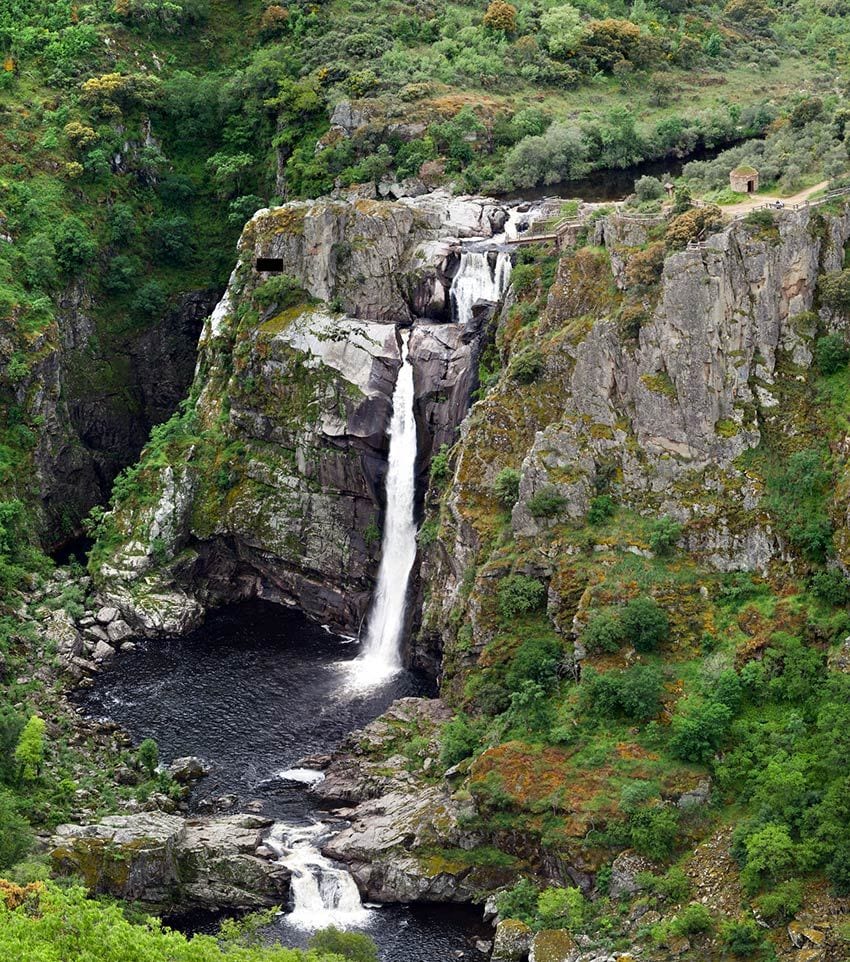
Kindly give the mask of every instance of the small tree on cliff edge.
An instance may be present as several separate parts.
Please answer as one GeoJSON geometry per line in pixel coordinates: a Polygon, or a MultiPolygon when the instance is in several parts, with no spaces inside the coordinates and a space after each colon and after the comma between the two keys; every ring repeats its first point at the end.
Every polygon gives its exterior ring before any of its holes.
{"type": "Polygon", "coordinates": [[[39,717],[34,715],[29,718],[20,735],[15,751],[15,758],[20,767],[21,777],[26,780],[34,780],[40,776],[45,753],[44,737],[45,721],[39,717]]]}

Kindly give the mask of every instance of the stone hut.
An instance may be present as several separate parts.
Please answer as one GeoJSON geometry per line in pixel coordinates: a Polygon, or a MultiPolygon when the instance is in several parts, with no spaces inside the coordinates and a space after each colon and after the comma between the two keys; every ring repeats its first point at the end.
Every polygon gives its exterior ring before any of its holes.
{"type": "Polygon", "coordinates": [[[729,176],[731,189],[736,192],[750,194],[757,192],[759,187],[759,174],[757,169],[751,166],[744,165],[731,170],[729,176]]]}

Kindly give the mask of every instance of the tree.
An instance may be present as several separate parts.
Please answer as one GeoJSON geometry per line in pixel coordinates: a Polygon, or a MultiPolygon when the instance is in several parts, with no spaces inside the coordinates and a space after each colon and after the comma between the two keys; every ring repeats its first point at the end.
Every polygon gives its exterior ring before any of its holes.
{"type": "Polygon", "coordinates": [[[266,39],[279,36],[287,30],[289,24],[290,16],[288,9],[278,4],[272,4],[266,8],[261,16],[259,26],[261,36],[266,39]]]}
{"type": "Polygon", "coordinates": [[[654,650],[669,637],[670,631],[669,619],[665,611],[650,597],[644,596],[630,601],[623,610],[621,617],[622,624],[626,637],[638,652],[649,652],[654,650]]]}
{"type": "Polygon", "coordinates": [[[18,812],[15,797],[9,792],[0,788],[0,870],[5,870],[10,868],[22,859],[30,849],[33,839],[29,824],[25,818],[18,812]]]}
{"type": "Polygon", "coordinates": [[[587,651],[593,653],[614,653],[623,645],[626,636],[622,622],[615,612],[608,610],[604,610],[597,613],[591,618],[581,634],[580,639],[587,651]]]}
{"type": "Polygon", "coordinates": [[[584,918],[586,902],[580,889],[576,887],[550,887],[540,892],[537,902],[537,916],[547,928],[564,928],[570,930],[575,930],[581,926],[584,918]]]}
{"type": "Polygon", "coordinates": [[[786,827],[780,824],[769,823],[748,838],[745,843],[746,855],[746,864],[741,874],[742,881],[746,889],[754,892],[765,878],[778,879],[794,862],[795,847],[786,827]]]}
{"type": "Polygon", "coordinates": [[[446,723],[442,728],[440,740],[440,760],[446,769],[475,754],[479,746],[481,735],[480,726],[476,724],[465,715],[461,713],[446,723]]]}
{"type": "Polygon", "coordinates": [[[150,778],[153,776],[159,763],[159,751],[156,741],[150,738],[146,738],[141,743],[137,752],[137,758],[139,763],[150,778]]]}
{"type": "Polygon", "coordinates": [[[81,220],[74,216],[70,216],[61,222],[56,229],[54,239],[56,259],[61,269],[67,273],[80,270],[93,260],[97,252],[97,244],[91,232],[81,220]]]}
{"type": "Polygon", "coordinates": [[[670,748],[674,755],[682,760],[697,763],[706,763],[717,749],[727,734],[733,713],[729,707],[714,700],[707,700],[700,702],[691,701],[678,709],[671,722],[672,734],[670,740],[670,748]]]}
{"type": "Polygon", "coordinates": [[[558,58],[563,58],[575,52],[585,31],[580,12],[577,8],[569,4],[565,4],[550,9],[544,12],[540,19],[541,30],[544,36],[546,47],[552,56],[558,58]]]}
{"type": "Polygon", "coordinates": [[[542,135],[524,138],[509,151],[504,160],[504,170],[507,181],[516,187],[531,187],[579,177],[587,172],[587,149],[579,129],[566,123],[553,123],[542,135]]]}
{"type": "Polygon", "coordinates": [[[515,33],[517,25],[516,19],[517,15],[517,8],[504,0],[491,0],[485,13],[483,20],[484,26],[492,30],[511,35],[515,33]]]}
{"type": "Polygon", "coordinates": [[[824,306],[835,312],[845,314],[850,312],[850,268],[819,276],[818,289],[821,301],[824,306]]]}
{"type": "Polygon", "coordinates": [[[662,182],[657,178],[650,176],[641,176],[635,183],[635,193],[639,201],[646,201],[659,199],[663,197],[665,192],[662,182]]]}
{"type": "Polygon", "coordinates": [[[850,355],[843,336],[839,334],[829,334],[818,339],[815,344],[814,353],[816,364],[821,373],[827,376],[835,373],[846,366],[850,355]]]}
{"type": "Polygon", "coordinates": [[[44,739],[45,721],[35,714],[29,718],[22,731],[15,750],[15,758],[18,764],[21,775],[25,780],[34,780],[40,776],[45,754],[45,746],[44,739]]]}
{"type": "Polygon", "coordinates": [[[665,556],[671,554],[682,533],[682,526],[669,516],[662,516],[652,523],[649,534],[649,546],[654,553],[661,556],[665,556]]]}

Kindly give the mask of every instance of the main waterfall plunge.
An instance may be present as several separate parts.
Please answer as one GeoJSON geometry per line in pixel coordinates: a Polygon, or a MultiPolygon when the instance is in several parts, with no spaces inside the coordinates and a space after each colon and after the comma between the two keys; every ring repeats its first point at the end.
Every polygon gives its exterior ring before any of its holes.
{"type": "Polygon", "coordinates": [[[392,399],[393,408],[389,436],[388,472],[386,478],[386,507],[381,559],[363,653],[356,663],[358,681],[368,684],[376,683],[402,666],[401,643],[405,620],[407,586],[416,555],[415,490],[415,469],[417,441],[414,405],[413,369],[408,357],[409,333],[401,333],[401,364],[392,399]]]}
{"type": "MultiPolygon", "coordinates": [[[[406,620],[406,604],[408,583],[417,552],[415,510],[415,467],[417,452],[417,432],[414,411],[413,368],[408,356],[410,333],[401,333],[401,364],[392,399],[392,416],[389,434],[388,472],[386,478],[386,506],[381,559],[362,653],[355,663],[355,678],[360,685],[376,685],[402,666],[402,637],[406,620]]],[[[481,301],[498,303],[507,288],[511,272],[511,254],[499,251],[494,261],[486,251],[464,251],[450,291],[455,321],[463,326],[472,320],[474,305],[481,301]]]]}

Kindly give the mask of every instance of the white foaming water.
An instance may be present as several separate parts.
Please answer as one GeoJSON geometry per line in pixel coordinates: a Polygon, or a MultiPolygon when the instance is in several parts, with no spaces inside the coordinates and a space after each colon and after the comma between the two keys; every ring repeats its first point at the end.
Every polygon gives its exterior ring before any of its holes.
{"type": "Polygon", "coordinates": [[[495,267],[491,267],[487,252],[469,250],[462,253],[458,271],[453,280],[451,291],[455,319],[458,324],[467,324],[472,318],[472,309],[475,303],[481,300],[485,301],[498,302],[508,285],[511,272],[511,262],[510,253],[500,251],[496,256],[495,267]]]}
{"type": "Polygon", "coordinates": [[[306,768],[291,768],[286,770],[276,773],[277,777],[283,780],[295,782],[310,785],[318,784],[325,779],[325,774],[318,770],[306,768]]]}
{"type": "Polygon", "coordinates": [[[287,922],[297,927],[310,930],[318,929],[333,925],[339,928],[366,925],[370,920],[370,913],[363,906],[356,884],[350,874],[343,868],[335,865],[322,855],[318,847],[319,839],[326,830],[322,822],[306,826],[294,826],[277,822],[265,842],[278,854],[278,860],[292,872],[291,887],[293,909],[287,916],[287,922]]]}
{"type": "Polygon", "coordinates": [[[357,683],[368,686],[379,683],[402,667],[400,644],[405,620],[407,585],[416,554],[416,527],[414,512],[417,441],[413,404],[414,400],[413,369],[408,359],[408,333],[403,331],[401,353],[402,361],[392,398],[393,408],[389,437],[388,471],[386,478],[386,510],[377,585],[372,601],[363,653],[353,664],[357,683]]]}

